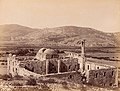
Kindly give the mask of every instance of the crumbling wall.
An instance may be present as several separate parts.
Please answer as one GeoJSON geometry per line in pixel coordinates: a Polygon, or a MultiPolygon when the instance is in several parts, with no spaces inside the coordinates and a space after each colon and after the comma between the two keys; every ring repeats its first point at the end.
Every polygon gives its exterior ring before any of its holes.
{"type": "Polygon", "coordinates": [[[76,83],[82,83],[82,77],[80,72],[69,72],[65,73],[57,74],[51,75],[47,75],[47,77],[53,78],[57,78],[62,80],[76,83]]]}
{"type": "Polygon", "coordinates": [[[74,58],[70,58],[66,60],[62,59],[64,60],[59,60],[61,61],[60,66],[60,72],[66,72],[73,71],[77,71],[79,69],[78,60],[79,59],[74,58]]]}
{"type": "MultiPolygon", "coordinates": [[[[60,72],[64,72],[77,71],[79,67],[78,63],[78,59],[74,58],[71,58],[67,59],[60,59],[60,68],[60,72]]],[[[48,73],[57,73],[58,71],[58,61],[59,59],[49,59],[49,68],[48,73]]]]}
{"type": "Polygon", "coordinates": [[[25,69],[26,68],[21,67],[17,68],[20,70],[17,71],[18,75],[28,77],[28,76],[32,76],[37,77],[37,78],[41,76],[41,75],[30,71],[25,69]]]}
{"type": "MultiPolygon", "coordinates": [[[[29,61],[25,63],[24,68],[30,71],[40,74],[44,75],[45,73],[46,75],[46,60],[44,61],[29,61]]],[[[72,58],[68,59],[60,59],[60,68],[60,72],[64,72],[77,71],[79,68],[78,61],[79,60],[75,58],[72,58]]],[[[49,63],[48,68],[48,74],[53,73],[58,73],[58,61],[59,59],[47,59],[49,63]]]]}
{"type": "Polygon", "coordinates": [[[0,75],[8,74],[7,73],[7,66],[6,62],[0,62],[0,75]]]}
{"type": "Polygon", "coordinates": [[[26,63],[25,64],[24,68],[28,70],[42,75],[46,74],[46,61],[30,61],[26,63]]]}
{"type": "Polygon", "coordinates": [[[58,63],[56,59],[51,59],[53,60],[49,60],[48,74],[49,73],[57,73],[58,71],[58,63]]]}
{"type": "Polygon", "coordinates": [[[40,74],[44,75],[45,73],[46,75],[46,61],[38,61],[34,63],[33,62],[34,68],[34,72],[40,74]]]}
{"type": "Polygon", "coordinates": [[[90,70],[89,73],[89,84],[103,87],[109,87],[114,85],[115,83],[116,69],[110,68],[108,69],[104,69],[94,70],[90,70]]]}

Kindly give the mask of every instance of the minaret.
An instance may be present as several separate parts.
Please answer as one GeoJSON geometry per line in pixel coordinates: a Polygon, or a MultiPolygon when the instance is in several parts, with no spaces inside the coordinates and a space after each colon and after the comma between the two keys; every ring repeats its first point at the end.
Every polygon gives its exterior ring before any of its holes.
{"type": "Polygon", "coordinates": [[[81,57],[82,61],[81,59],[81,64],[82,68],[81,66],[81,72],[84,72],[85,68],[85,40],[82,40],[81,45],[81,57]]]}

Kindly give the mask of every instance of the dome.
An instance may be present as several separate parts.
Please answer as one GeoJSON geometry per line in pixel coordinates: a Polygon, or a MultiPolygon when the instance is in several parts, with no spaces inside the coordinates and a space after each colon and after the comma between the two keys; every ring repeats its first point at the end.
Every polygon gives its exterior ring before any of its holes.
{"type": "Polygon", "coordinates": [[[53,58],[54,57],[54,58],[57,57],[58,51],[57,50],[53,50],[53,49],[42,48],[38,51],[38,53],[36,54],[35,59],[37,59],[37,60],[45,60],[47,58],[48,59],[48,55],[52,55],[52,56],[49,56],[49,58],[53,58]],[[53,56],[53,55],[55,55],[53,56]],[[55,56],[56,55],[56,56],[55,56]]]}
{"type": "Polygon", "coordinates": [[[46,54],[57,54],[57,51],[56,51],[52,49],[47,49],[43,52],[46,54]]]}
{"type": "Polygon", "coordinates": [[[39,53],[43,53],[46,49],[47,48],[42,48],[37,52],[39,53]]]}
{"type": "Polygon", "coordinates": [[[37,59],[41,59],[41,54],[45,52],[44,51],[47,49],[45,48],[41,48],[37,53],[35,57],[37,59]]]}

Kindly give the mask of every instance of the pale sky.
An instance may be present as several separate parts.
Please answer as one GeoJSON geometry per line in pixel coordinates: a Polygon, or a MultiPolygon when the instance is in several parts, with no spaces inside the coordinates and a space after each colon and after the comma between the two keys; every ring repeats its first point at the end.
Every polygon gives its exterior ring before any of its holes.
{"type": "Polygon", "coordinates": [[[71,25],[74,26],[85,27],[89,27],[97,29],[101,31],[108,32],[120,32],[120,0],[0,0],[0,25],[5,24],[18,24],[34,28],[41,28],[52,27],[67,26],[71,25]]]}

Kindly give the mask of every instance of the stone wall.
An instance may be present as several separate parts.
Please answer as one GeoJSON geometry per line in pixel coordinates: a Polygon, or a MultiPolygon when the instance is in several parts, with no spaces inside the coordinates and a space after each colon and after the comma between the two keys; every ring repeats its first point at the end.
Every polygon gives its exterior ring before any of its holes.
{"type": "MultiPolygon", "coordinates": [[[[46,74],[46,60],[42,61],[30,61],[26,62],[26,65],[25,63],[24,68],[28,70],[42,75],[46,74]]],[[[75,58],[72,58],[68,59],[60,59],[60,67],[59,71],[61,72],[65,72],[76,71],[79,69],[78,60],[75,58]]],[[[58,59],[47,59],[49,63],[48,68],[48,74],[53,73],[58,73],[58,59]]]]}
{"type": "Polygon", "coordinates": [[[50,60],[49,58],[49,64],[48,71],[49,75],[51,73],[57,73],[58,71],[58,61],[56,59],[52,59],[50,60]]]}
{"type": "Polygon", "coordinates": [[[109,87],[114,85],[115,84],[116,70],[117,69],[113,69],[112,68],[108,69],[104,69],[94,70],[90,70],[89,73],[89,84],[90,84],[103,87],[109,87]]]}
{"type": "Polygon", "coordinates": [[[56,78],[66,81],[77,83],[82,83],[82,77],[80,72],[66,72],[64,73],[56,74],[50,75],[48,75],[45,77],[56,78]]]}
{"type": "Polygon", "coordinates": [[[25,69],[26,68],[19,67],[17,72],[18,74],[18,75],[26,77],[32,76],[37,77],[37,78],[41,76],[41,75],[30,71],[25,69]]]}
{"type": "Polygon", "coordinates": [[[8,74],[7,73],[7,64],[6,63],[8,62],[0,62],[0,75],[8,74]]]}
{"type": "Polygon", "coordinates": [[[61,72],[66,72],[73,71],[77,71],[79,69],[78,60],[79,59],[74,58],[70,58],[66,60],[62,59],[64,60],[61,60],[60,71],[61,72]]]}
{"type": "Polygon", "coordinates": [[[46,61],[31,61],[27,62],[24,66],[24,68],[28,70],[42,75],[46,74],[46,61]]]}

